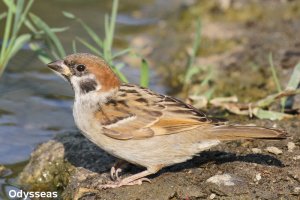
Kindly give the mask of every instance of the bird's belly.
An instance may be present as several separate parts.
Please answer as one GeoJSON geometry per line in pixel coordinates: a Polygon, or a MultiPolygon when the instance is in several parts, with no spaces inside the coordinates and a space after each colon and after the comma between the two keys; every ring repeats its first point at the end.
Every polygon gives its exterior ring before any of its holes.
{"type": "Polygon", "coordinates": [[[150,138],[138,140],[119,140],[111,138],[101,133],[96,135],[85,133],[90,140],[110,154],[114,156],[127,161],[133,164],[150,168],[156,166],[169,166],[178,163],[180,163],[192,158],[196,154],[202,151],[210,148],[220,143],[220,141],[216,140],[212,140],[200,141],[191,143],[182,139],[178,138],[178,135],[172,135],[158,136],[150,138]],[[178,142],[170,142],[175,139],[178,142]]]}

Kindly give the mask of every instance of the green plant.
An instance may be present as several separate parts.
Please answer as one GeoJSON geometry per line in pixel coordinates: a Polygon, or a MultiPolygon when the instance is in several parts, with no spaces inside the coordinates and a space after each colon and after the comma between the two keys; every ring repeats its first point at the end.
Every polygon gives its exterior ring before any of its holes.
{"type": "Polygon", "coordinates": [[[288,97],[292,97],[300,94],[300,89],[297,89],[300,83],[300,63],[297,64],[294,69],[288,83],[286,89],[282,90],[274,67],[272,59],[272,55],[270,53],[269,57],[270,65],[271,66],[274,80],[277,86],[278,92],[270,95],[258,101],[249,103],[241,103],[237,102],[237,98],[218,98],[212,99],[209,103],[215,106],[222,107],[233,113],[240,115],[246,115],[255,116],[261,119],[280,120],[293,117],[293,115],[282,112],[280,112],[269,110],[270,106],[277,101],[280,100],[283,102],[283,106],[285,106],[287,96],[288,97]]]}
{"type": "Polygon", "coordinates": [[[33,0],[29,0],[25,6],[25,0],[20,0],[16,1],[12,0],[3,0],[8,9],[7,13],[2,13],[0,16],[0,20],[6,18],[4,30],[4,34],[3,41],[1,46],[0,55],[0,76],[2,75],[9,61],[24,45],[30,41],[31,35],[27,33],[25,34],[18,34],[25,21],[28,13],[33,3],[33,0]]]}
{"type": "MultiPolygon", "coordinates": [[[[196,25],[196,30],[195,37],[193,43],[193,47],[191,53],[188,58],[187,67],[182,83],[183,85],[183,93],[187,96],[188,96],[188,92],[194,76],[197,74],[200,74],[200,71],[205,76],[198,87],[198,91],[201,91],[209,82],[212,78],[213,74],[213,70],[212,67],[208,66],[198,66],[194,64],[196,56],[196,54],[198,51],[201,41],[201,26],[200,19],[198,19],[196,25]]],[[[212,89],[207,90],[203,96],[204,96],[208,99],[210,99],[214,91],[214,88],[210,88],[212,89]]],[[[199,95],[199,92],[197,92],[192,95],[199,95]]]]}
{"type": "MultiPolygon", "coordinates": [[[[40,46],[39,44],[35,42],[31,42],[30,44],[30,48],[36,52],[38,56],[38,57],[42,62],[46,64],[54,60],[57,60],[62,58],[66,56],[66,52],[61,42],[55,33],[54,29],[48,26],[46,22],[44,22],[41,18],[36,15],[32,13],[29,13],[31,21],[32,19],[33,24],[37,29],[42,31],[36,32],[35,31],[35,35],[42,39],[45,43],[48,48],[48,51],[40,46]]],[[[63,27],[65,28],[60,28],[59,31],[64,31],[68,29],[69,28],[63,27]]]]}
{"type": "MultiPolygon", "coordinates": [[[[275,67],[273,62],[273,58],[272,53],[271,54],[270,52],[268,57],[271,70],[273,78],[274,81],[277,89],[278,94],[279,93],[283,91],[279,81],[275,67]]],[[[281,101],[281,112],[284,112],[285,105],[286,99],[287,98],[282,98],[281,101]]]]}
{"type": "MultiPolygon", "coordinates": [[[[113,53],[113,41],[114,37],[116,20],[118,8],[118,0],[114,0],[113,2],[111,16],[106,14],[104,20],[104,25],[105,35],[103,39],[100,38],[96,32],[81,19],[76,17],[75,15],[69,12],[63,11],[64,16],[70,19],[75,20],[80,23],[89,36],[92,40],[95,45],[88,42],[84,39],[80,37],[76,37],[76,40],[86,47],[92,52],[97,55],[103,57],[106,61],[113,69],[116,74],[120,77],[123,82],[129,82],[125,76],[120,70],[124,67],[124,63],[114,63],[113,60],[122,55],[129,53],[131,51],[130,47],[119,52],[113,53]]],[[[73,43],[73,47],[77,45],[75,41],[73,43]]]]}
{"type": "Polygon", "coordinates": [[[196,34],[193,42],[193,46],[191,54],[188,59],[187,68],[187,70],[185,74],[184,81],[184,86],[188,87],[191,82],[191,80],[192,76],[199,72],[200,69],[198,67],[194,66],[194,62],[195,60],[196,54],[199,48],[201,40],[201,24],[199,18],[197,21],[196,34]]]}
{"type": "MultiPolygon", "coordinates": [[[[112,8],[111,16],[105,14],[104,23],[104,27],[105,35],[102,40],[95,31],[81,19],[76,17],[75,15],[69,12],[63,11],[63,15],[68,18],[76,21],[81,24],[84,29],[92,40],[93,44],[90,43],[86,40],[80,37],[76,36],[72,43],[72,48],[74,53],[78,52],[77,51],[77,41],[83,45],[87,48],[93,53],[104,58],[114,71],[120,78],[124,82],[128,82],[127,78],[120,70],[126,65],[121,62],[115,62],[116,58],[130,53],[134,55],[138,55],[132,52],[131,48],[127,48],[118,52],[114,52],[113,47],[114,36],[115,30],[116,20],[118,8],[118,0],[114,0],[112,8]]],[[[60,59],[66,56],[66,52],[63,47],[59,39],[56,35],[54,31],[63,31],[68,28],[57,28],[55,29],[50,27],[40,18],[34,14],[30,13],[30,18],[35,26],[40,32],[44,41],[46,41],[46,45],[49,47],[48,51],[36,43],[31,43],[30,48],[37,52],[39,59],[45,64],[50,62],[54,59],[60,59]]],[[[141,58],[141,72],[140,85],[147,87],[149,83],[149,68],[148,64],[145,59],[141,58]]]]}

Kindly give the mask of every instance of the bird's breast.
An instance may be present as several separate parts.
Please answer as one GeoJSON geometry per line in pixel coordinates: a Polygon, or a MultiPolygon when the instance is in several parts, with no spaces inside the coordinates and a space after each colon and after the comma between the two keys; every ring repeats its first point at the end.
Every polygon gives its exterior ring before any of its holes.
{"type": "Polygon", "coordinates": [[[86,134],[91,134],[100,133],[102,129],[101,124],[101,123],[96,121],[94,114],[94,109],[93,109],[88,105],[80,103],[75,102],[74,105],[73,110],[73,114],[74,120],[77,126],[80,130],[86,134]]]}

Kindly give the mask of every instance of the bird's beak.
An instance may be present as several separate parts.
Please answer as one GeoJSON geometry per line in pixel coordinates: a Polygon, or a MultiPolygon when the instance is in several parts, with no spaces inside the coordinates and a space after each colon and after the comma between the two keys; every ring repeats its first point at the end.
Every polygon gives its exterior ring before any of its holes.
{"type": "Polygon", "coordinates": [[[48,66],[48,67],[56,72],[57,72],[62,75],[66,77],[67,77],[71,76],[71,72],[68,66],[64,64],[64,61],[62,60],[59,60],[52,62],[46,65],[48,66]]]}

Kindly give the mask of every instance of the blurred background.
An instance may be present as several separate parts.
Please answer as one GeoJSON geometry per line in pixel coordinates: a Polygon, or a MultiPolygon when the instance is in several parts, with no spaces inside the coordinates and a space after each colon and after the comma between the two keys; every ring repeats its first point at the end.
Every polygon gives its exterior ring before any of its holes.
{"type": "MultiPolygon", "coordinates": [[[[0,183],[2,195],[14,182],[16,176],[25,165],[33,149],[40,143],[53,138],[55,134],[76,130],[72,114],[73,93],[70,86],[46,67],[46,62],[74,52],[88,52],[100,55],[108,48],[107,58],[113,67],[128,81],[146,86],[157,92],[177,96],[205,110],[210,109],[208,105],[210,100],[216,97],[228,97],[237,96],[240,103],[247,103],[259,100],[286,87],[300,58],[300,0],[264,0],[147,0],[143,1],[133,0],[123,0],[119,2],[115,21],[111,21],[113,0],[53,0],[51,1],[34,1],[26,17],[36,31],[31,30],[24,21],[17,35],[30,34],[30,39],[26,38],[18,50],[5,64],[6,68],[0,79],[0,167],[7,169],[0,174],[0,183]],[[97,41],[98,37],[102,42],[106,39],[113,38],[111,46],[101,48],[97,41]],[[115,23],[115,30],[104,27],[115,23]],[[56,39],[60,40],[63,52],[57,44],[56,39]]],[[[16,1],[0,1],[0,43],[3,47],[9,45],[11,40],[5,43],[5,33],[10,2],[16,5],[16,1]]],[[[212,110],[211,113],[225,118],[229,112],[212,110]]],[[[299,104],[289,105],[290,110],[297,111],[299,104]]],[[[271,107],[279,112],[280,102],[271,107]]],[[[24,1],[23,12],[29,1],[24,1]]]]}

